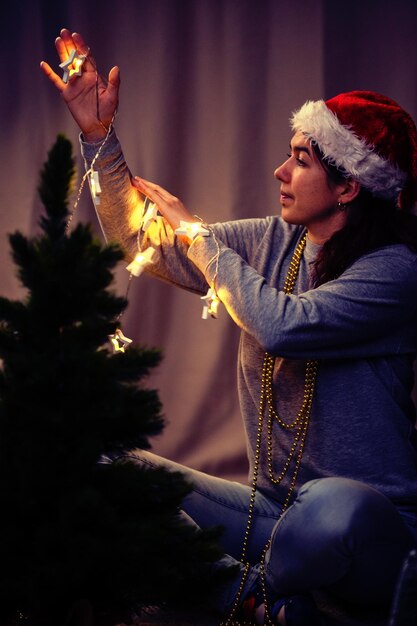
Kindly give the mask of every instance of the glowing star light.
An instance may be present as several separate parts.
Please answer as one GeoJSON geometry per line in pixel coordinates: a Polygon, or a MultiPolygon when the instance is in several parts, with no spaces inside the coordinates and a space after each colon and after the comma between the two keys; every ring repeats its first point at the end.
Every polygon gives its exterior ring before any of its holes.
{"type": "Polygon", "coordinates": [[[146,266],[152,264],[152,259],[155,252],[155,248],[149,247],[144,251],[137,254],[135,258],[126,268],[130,273],[137,277],[142,273],[146,266]]]}
{"type": "Polygon", "coordinates": [[[202,314],[202,319],[207,319],[209,314],[212,318],[217,318],[218,309],[220,301],[214,289],[210,287],[206,295],[200,298],[205,301],[202,314]]]}
{"type": "Polygon", "coordinates": [[[73,49],[69,56],[67,60],[60,64],[59,67],[64,71],[62,79],[64,83],[68,83],[71,78],[75,76],[81,76],[82,71],[82,67],[87,57],[79,52],[75,49],[73,49]]]}
{"type": "Polygon", "coordinates": [[[175,231],[175,235],[186,235],[188,238],[193,240],[197,236],[208,236],[210,233],[210,231],[204,227],[200,222],[187,222],[181,220],[180,225],[175,231]]]}
{"type": "Polygon", "coordinates": [[[121,352],[125,352],[125,348],[133,341],[124,335],[120,329],[116,329],[115,333],[113,335],[109,335],[109,339],[112,345],[114,353],[121,352]]]}
{"type": "Polygon", "coordinates": [[[100,204],[100,200],[101,188],[99,180],[99,175],[98,171],[94,170],[92,170],[90,174],[90,185],[91,193],[95,206],[98,206],[100,204]]]}
{"type": "Polygon", "coordinates": [[[145,204],[147,207],[142,219],[141,227],[143,231],[146,231],[152,223],[156,219],[158,211],[158,210],[155,204],[151,202],[148,202],[147,205],[145,204]]]}

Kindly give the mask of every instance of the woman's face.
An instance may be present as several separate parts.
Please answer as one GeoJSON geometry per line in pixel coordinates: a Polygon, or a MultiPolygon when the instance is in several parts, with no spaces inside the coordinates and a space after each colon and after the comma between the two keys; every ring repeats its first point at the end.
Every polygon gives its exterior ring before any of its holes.
{"type": "Polygon", "coordinates": [[[310,238],[318,243],[322,243],[343,226],[346,220],[346,212],[338,210],[338,205],[344,185],[329,184],[327,174],[312,147],[310,141],[300,132],[296,132],[291,141],[291,153],[286,161],[275,170],[275,177],[281,182],[280,193],[280,201],[282,208],[282,218],[289,223],[307,226],[310,238]]]}

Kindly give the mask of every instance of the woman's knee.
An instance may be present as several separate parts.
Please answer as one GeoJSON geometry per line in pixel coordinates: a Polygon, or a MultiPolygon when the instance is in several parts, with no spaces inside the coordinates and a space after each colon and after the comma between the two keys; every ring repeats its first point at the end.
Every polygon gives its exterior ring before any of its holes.
{"type": "MultiPolygon", "coordinates": [[[[291,592],[331,586],[342,580],[343,586],[357,592],[357,583],[375,576],[375,572],[385,572],[388,565],[394,575],[401,563],[402,559],[412,545],[412,537],[394,506],[385,496],[363,483],[345,478],[329,477],[308,482],[300,489],[295,502],[278,522],[272,534],[267,570],[275,588],[291,592]]],[[[388,588],[393,582],[384,575],[383,587],[388,588]]]]}
{"type": "Polygon", "coordinates": [[[358,548],[358,542],[374,541],[378,537],[391,537],[399,531],[403,531],[405,526],[397,510],[390,500],[380,492],[366,484],[352,479],[336,477],[329,477],[308,482],[299,491],[294,507],[294,521],[300,516],[300,523],[307,520],[309,524],[317,525],[316,530],[332,535],[345,543],[346,549],[351,550],[358,548]]]}

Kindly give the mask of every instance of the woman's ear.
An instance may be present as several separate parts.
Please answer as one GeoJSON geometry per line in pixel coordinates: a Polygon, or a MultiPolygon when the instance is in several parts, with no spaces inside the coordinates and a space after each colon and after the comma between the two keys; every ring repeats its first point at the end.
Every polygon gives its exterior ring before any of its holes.
{"type": "Polygon", "coordinates": [[[346,205],[353,201],[358,195],[360,191],[361,187],[360,183],[352,178],[348,178],[341,187],[340,198],[339,196],[339,201],[342,205],[346,205]]]}

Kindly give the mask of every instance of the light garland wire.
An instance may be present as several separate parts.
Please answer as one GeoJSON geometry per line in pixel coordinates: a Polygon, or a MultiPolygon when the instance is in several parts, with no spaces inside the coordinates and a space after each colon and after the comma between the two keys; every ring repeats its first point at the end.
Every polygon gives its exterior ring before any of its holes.
{"type": "MultiPolygon", "coordinates": [[[[114,112],[108,128],[107,129],[100,117],[99,96],[99,76],[96,63],[90,55],[89,47],[87,54],[82,56],[84,61],[88,57],[94,68],[96,79],[95,83],[96,103],[96,116],[99,123],[106,132],[106,134],[92,160],[89,168],[82,177],[78,190],[76,199],[66,224],[65,231],[67,235],[70,229],[77,209],[79,204],[86,180],[90,177],[90,188],[95,206],[99,205],[99,196],[100,190],[98,172],[94,170],[94,166],[107,142],[112,130],[115,118],[117,114],[117,108],[114,112]]],[[[124,352],[126,347],[133,341],[125,336],[120,328],[117,327],[114,334],[109,335],[109,340],[113,348],[113,352],[124,352]]],[[[125,297],[127,301],[134,272],[130,272],[125,297]]],[[[124,310],[120,312],[115,321],[117,325],[123,316],[124,310]]],[[[64,71],[68,72],[66,66],[64,71]]],[[[81,72],[76,76],[81,75],[81,72]]]]}
{"type": "MultiPolygon", "coordinates": [[[[95,60],[90,55],[90,50],[89,46],[85,55],[81,53],[83,61],[88,58],[93,66],[94,68],[96,80],[95,81],[96,105],[96,116],[99,123],[106,132],[106,135],[92,160],[89,170],[87,170],[82,178],[74,205],[66,225],[66,234],[69,230],[80,200],[85,183],[89,175],[91,175],[94,171],[94,166],[103,148],[107,142],[111,132],[115,118],[117,114],[117,108],[114,112],[108,128],[107,129],[100,117],[99,96],[98,85],[99,87],[99,76],[95,60]]],[[[62,67],[64,63],[59,66],[62,67]]]]}
{"type": "Polygon", "coordinates": [[[216,252],[206,265],[206,270],[214,261],[215,267],[213,277],[206,295],[200,298],[205,301],[202,314],[202,319],[208,319],[209,314],[212,318],[217,318],[218,308],[221,301],[220,300],[217,294],[215,283],[219,270],[219,258],[221,253],[219,243],[213,228],[202,220],[198,215],[194,215],[204,226],[212,236],[216,246],[216,252]]]}
{"type": "MultiPolygon", "coordinates": [[[[106,134],[92,160],[89,168],[83,175],[71,213],[66,223],[65,232],[69,232],[87,179],[90,178],[90,190],[95,207],[99,206],[101,190],[98,171],[94,170],[94,166],[109,138],[117,112],[117,108],[114,112],[108,128],[103,123],[100,116],[99,95],[99,76],[96,63],[90,55],[90,47],[85,54],[74,52],[80,62],[77,66],[77,70],[72,75],[80,76],[85,59],[89,58],[95,70],[96,117],[106,134]]],[[[174,234],[185,234],[193,238],[199,234],[205,236],[212,234],[216,247],[216,252],[206,267],[215,261],[215,269],[211,284],[206,295],[201,298],[205,303],[203,309],[202,318],[207,319],[209,315],[216,318],[220,301],[216,292],[215,283],[219,269],[220,247],[216,236],[212,228],[196,215],[201,225],[198,229],[193,228],[193,223],[182,222],[174,234]]],[[[146,231],[157,216],[158,212],[155,203],[151,201],[149,197],[145,197],[141,222],[138,232],[137,241],[138,253],[135,258],[126,268],[129,272],[129,278],[125,296],[127,301],[133,276],[139,276],[146,265],[151,264],[154,251],[152,247],[142,252],[140,237],[141,231],[146,231]]],[[[123,335],[121,329],[117,326],[115,333],[109,336],[114,352],[123,351],[133,341],[123,335]]],[[[72,65],[68,61],[60,65],[64,70],[64,82],[67,82],[71,74],[68,68],[72,65]]],[[[116,323],[120,322],[124,312],[123,310],[116,318],[116,323]]]]}
{"type": "Polygon", "coordinates": [[[107,134],[100,146],[93,159],[91,163],[90,167],[85,173],[82,178],[78,191],[76,199],[74,203],[73,208],[66,225],[66,233],[68,233],[80,200],[85,183],[89,175],[91,175],[94,170],[94,166],[101,152],[107,141],[112,129],[116,113],[115,112],[108,129],[107,130],[107,134]]]}

